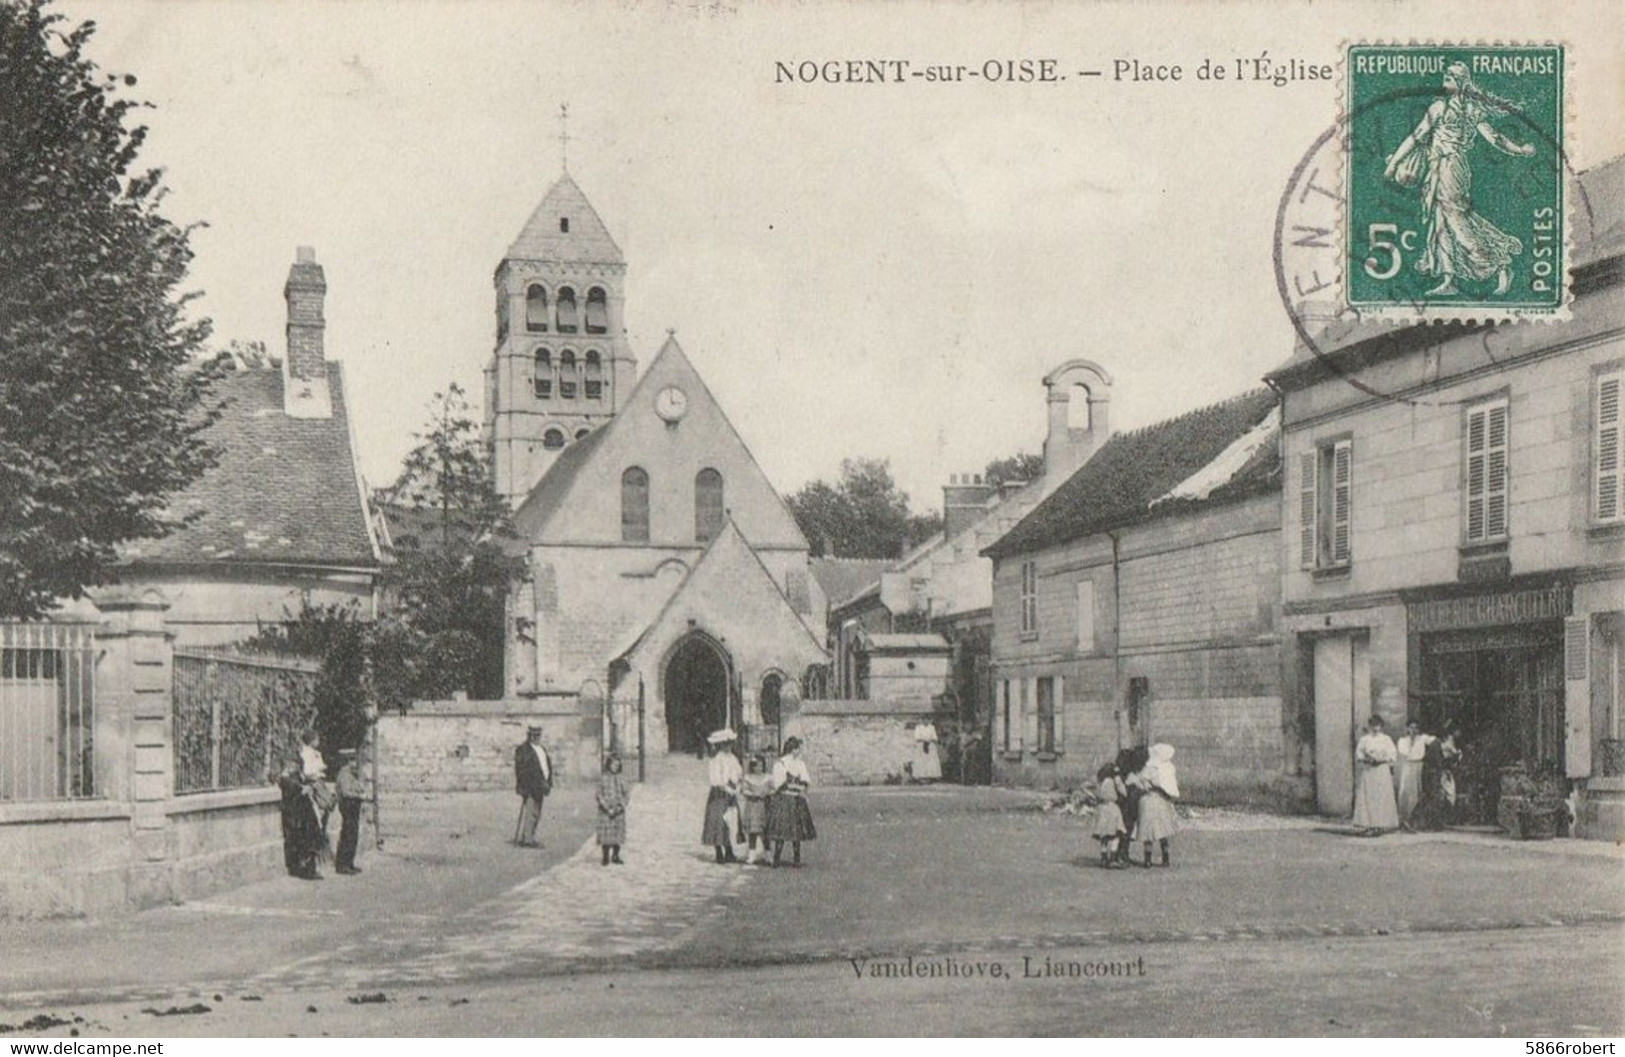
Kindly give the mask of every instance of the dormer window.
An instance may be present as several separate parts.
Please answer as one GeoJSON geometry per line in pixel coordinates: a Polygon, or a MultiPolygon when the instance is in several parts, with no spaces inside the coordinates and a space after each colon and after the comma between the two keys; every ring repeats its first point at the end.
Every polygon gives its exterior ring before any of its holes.
{"type": "Polygon", "coordinates": [[[557,294],[556,319],[558,333],[576,334],[578,330],[578,315],[576,298],[574,290],[570,287],[561,287],[557,294]]]}
{"type": "Polygon", "coordinates": [[[600,353],[596,350],[588,350],[585,355],[584,362],[584,397],[589,400],[602,400],[603,394],[602,367],[600,353]]]}
{"type": "Polygon", "coordinates": [[[526,295],[526,329],[530,332],[546,332],[548,328],[548,299],[546,289],[540,285],[530,285],[526,295]]]}
{"type": "Polygon", "coordinates": [[[608,330],[607,309],[607,294],[602,287],[593,287],[588,291],[586,306],[585,331],[589,334],[606,334],[608,330]]]}
{"type": "Polygon", "coordinates": [[[574,352],[570,350],[564,350],[559,356],[559,394],[561,399],[574,399],[577,394],[577,362],[574,352]]]}

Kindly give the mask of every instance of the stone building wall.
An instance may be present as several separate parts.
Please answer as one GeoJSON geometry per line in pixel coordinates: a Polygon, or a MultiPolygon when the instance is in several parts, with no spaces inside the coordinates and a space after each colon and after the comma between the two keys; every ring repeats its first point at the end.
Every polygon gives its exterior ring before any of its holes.
{"type": "Polygon", "coordinates": [[[488,701],[417,702],[405,715],[381,715],[377,725],[378,781],[381,794],[513,789],[515,748],[526,740],[529,725],[543,726],[543,740],[555,765],[555,782],[569,779],[594,780],[599,772],[599,750],[602,726],[601,703],[573,695],[488,701]]]}

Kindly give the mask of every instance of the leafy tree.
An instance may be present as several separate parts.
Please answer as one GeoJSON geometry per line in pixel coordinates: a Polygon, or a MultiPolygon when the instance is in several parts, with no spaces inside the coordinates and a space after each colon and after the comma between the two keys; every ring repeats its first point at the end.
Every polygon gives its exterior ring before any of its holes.
{"type": "Polygon", "coordinates": [[[202,434],[214,415],[205,398],[214,373],[197,362],[210,324],[186,318],[190,295],[178,293],[192,255],[187,233],[157,210],[164,193],[160,171],[135,168],[146,129],[126,123],[139,104],[115,95],[136,80],[104,73],[84,54],[94,23],[68,28],[45,0],[16,0],[0,4],[0,360],[0,600],[0,616],[37,617],[59,598],[81,596],[85,588],[112,579],[119,543],[163,535],[180,523],[166,512],[167,499],[197,479],[213,462],[202,434]]]}
{"type": "Polygon", "coordinates": [[[1018,453],[1011,456],[990,461],[984,471],[984,481],[996,488],[1005,482],[1030,482],[1043,474],[1043,460],[1041,456],[1027,453],[1018,453]]]}
{"type": "Polygon", "coordinates": [[[842,460],[840,480],[835,486],[821,480],[810,482],[786,501],[816,556],[859,558],[894,558],[940,529],[942,520],[938,514],[916,515],[909,510],[908,496],[897,487],[886,459],[855,458],[842,460]]]}
{"type": "Polygon", "coordinates": [[[360,746],[371,717],[372,695],[368,682],[369,628],[353,605],[312,606],[307,602],[301,612],[285,623],[264,626],[245,645],[248,649],[304,657],[320,661],[321,667],[314,695],[315,727],[321,738],[322,749],[331,761],[339,748],[360,746]]]}
{"type": "MultiPolygon", "coordinates": [[[[405,460],[401,476],[378,497],[391,526],[395,561],[385,570],[384,587],[405,639],[417,638],[418,659],[405,687],[413,697],[440,698],[462,689],[477,698],[502,697],[505,600],[509,584],[523,569],[522,561],[509,556],[502,545],[512,538],[508,507],[495,488],[487,445],[462,389],[454,383],[431,400],[429,425],[405,460]]],[[[407,653],[404,642],[396,647],[401,655],[407,653]]]]}

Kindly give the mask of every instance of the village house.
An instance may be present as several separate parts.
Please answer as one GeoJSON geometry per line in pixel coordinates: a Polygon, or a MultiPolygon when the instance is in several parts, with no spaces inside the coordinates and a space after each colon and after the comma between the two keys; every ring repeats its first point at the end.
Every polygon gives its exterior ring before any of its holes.
{"type": "Polygon", "coordinates": [[[173,512],[193,518],[169,537],[132,542],[123,549],[118,581],[58,610],[49,621],[0,624],[0,911],[9,917],[108,911],[191,898],[280,870],[279,791],[269,781],[310,721],[316,663],[239,654],[227,648],[307,607],[340,606],[363,620],[372,617],[380,555],[355,454],[340,367],[324,356],[324,275],[311,250],[300,248],[287,280],[287,351],[280,363],[237,363],[210,392],[222,410],[205,437],[219,452],[218,464],[172,501],[173,512]]]}
{"type": "Polygon", "coordinates": [[[953,475],[943,489],[943,529],[895,562],[875,570],[860,590],[832,597],[829,623],[835,655],[833,679],[837,697],[872,699],[898,685],[908,685],[912,698],[948,698],[949,705],[937,717],[945,735],[961,738],[963,745],[950,745],[945,757],[951,769],[960,758],[960,748],[971,747],[964,772],[985,781],[989,774],[982,735],[991,717],[992,561],[982,553],[1091,456],[1109,436],[1110,375],[1101,367],[1087,360],[1069,360],[1043,377],[1047,426],[1041,472],[1033,480],[993,483],[973,474],[953,475]],[[873,681],[875,667],[895,666],[900,661],[915,678],[907,684],[873,681]],[[946,672],[936,658],[946,651],[951,659],[946,672]]]}
{"type": "Polygon", "coordinates": [[[1161,741],[1177,746],[1182,791],[1198,799],[1300,799],[1294,758],[1283,736],[1291,724],[1281,683],[1278,600],[1280,509],[1277,402],[1273,392],[1260,389],[1142,429],[1113,436],[1010,530],[983,551],[992,561],[993,769],[999,780],[1046,787],[1079,785],[1124,747],[1161,741]]]}
{"type": "Polygon", "coordinates": [[[1615,839],[1625,836],[1625,760],[1621,754],[1621,639],[1625,632],[1625,476],[1620,443],[1620,394],[1625,381],[1625,300],[1621,296],[1625,227],[1625,159],[1581,175],[1573,219],[1572,318],[1521,324],[1425,324],[1374,332],[1323,320],[1315,350],[1306,346],[1267,379],[1282,395],[1284,463],[1290,474],[1282,517],[1281,554],[1286,662],[1314,745],[1316,798],[1323,813],[1344,814],[1352,803],[1355,731],[1373,713],[1395,728],[1412,718],[1435,734],[1458,727],[1463,755],[1458,780],[1460,820],[1517,828],[1516,807],[1525,792],[1574,793],[1581,834],[1615,839]]]}

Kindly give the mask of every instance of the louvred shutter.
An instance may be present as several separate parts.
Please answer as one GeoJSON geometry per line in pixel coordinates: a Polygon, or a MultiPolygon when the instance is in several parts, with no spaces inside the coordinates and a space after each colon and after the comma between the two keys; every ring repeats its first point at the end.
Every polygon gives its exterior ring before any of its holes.
{"type": "Polygon", "coordinates": [[[1621,389],[1625,379],[1625,373],[1617,373],[1599,378],[1595,423],[1596,479],[1595,490],[1596,519],[1606,521],[1625,518],[1625,455],[1621,442],[1621,389]]]}
{"type": "Polygon", "coordinates": [[[1332,510],[1331,529],[1331,561],[1336,564],[1344,564],[1351,560],[1352,443],[1348,440],[1336,443],[1333,454],[1332,510]]]}
{"type": "Polygon", "coordinates": [[[1319,451],[1311,451],[1300,455],[1300,568],[1311,569],[1315,568],[1316,550],[1316,524],[1317,512],[1316,475],[1319,451]]]}

